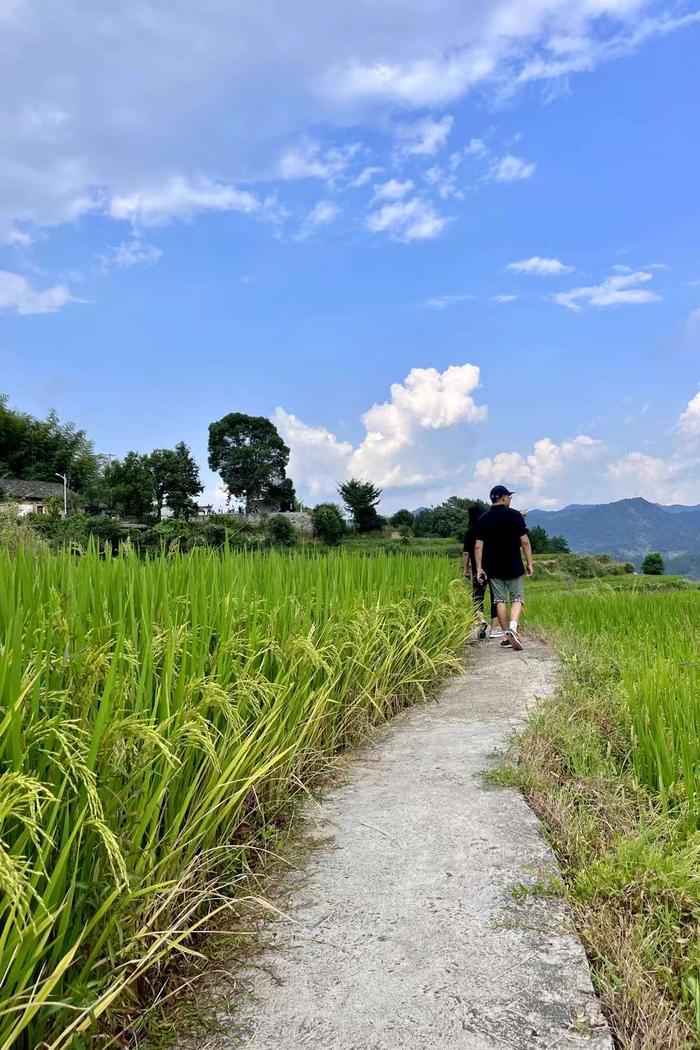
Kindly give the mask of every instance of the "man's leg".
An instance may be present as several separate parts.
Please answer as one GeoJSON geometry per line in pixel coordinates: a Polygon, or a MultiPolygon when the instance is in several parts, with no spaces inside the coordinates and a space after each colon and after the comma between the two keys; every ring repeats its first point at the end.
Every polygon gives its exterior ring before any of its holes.
{"type": "Polygon", "coordinates": [[[510,645],[514,650],[519,651],[523,648],[518,635],[518,627],[524,601],[524,576],[503,582],[511,599],[510,620],[507,629],[507,633],[502,645],[506,646],[510,645]]]}
{"type": "Polygon", "coordinates": [[[506,607],[507,593],[506,581],[497,579],[491,579],[490,583],[491,587],[492,600],[495,604],[498,618],[499,625],[504,632],[508,628],[508,623],[506,607]]]}

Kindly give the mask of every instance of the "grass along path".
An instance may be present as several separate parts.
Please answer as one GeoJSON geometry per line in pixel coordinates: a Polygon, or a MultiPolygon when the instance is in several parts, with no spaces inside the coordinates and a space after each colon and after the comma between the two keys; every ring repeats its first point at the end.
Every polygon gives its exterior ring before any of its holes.
{"type": "Polygon", "coordinates": [[[675,580],[626,578],[611,584],[601,582],[531,587],[527,617],[552,638],[563,656],[561,688],[533,714],[523,739],[517,779],[546,825],[559,856],[580,934],[593,961],[595,982],[620,1047],[638,1050],[683,1050],[700,1044],[700,588],[675,580]]]}
{"type": "Polygon", "coordinates": [[[131,1038],[133,1025],[160,989],[160,967],[172,956],[193,951],[193,933],[235,897],[241,878],[285,816],[293,799],[326,768],[330,757],[435,685],[453,668],[474,620],[453,564],[429,558],[360,559],[344,554],[301,556],[198,552],[143,561],[132,555],[102,561],[94,551],[78,559],[67,553],[38,556],[22,550],[15,556],[0,551],[0,902],[0,1050],[82,1049],[96,1036],[131,1038]]]}

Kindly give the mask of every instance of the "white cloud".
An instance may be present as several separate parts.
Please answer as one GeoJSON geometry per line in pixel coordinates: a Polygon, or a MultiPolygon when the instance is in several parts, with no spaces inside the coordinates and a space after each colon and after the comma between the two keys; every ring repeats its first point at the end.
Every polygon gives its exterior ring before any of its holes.
{"type": "Polygon", "coordinates": [[[429,117],[424,118],[408,125],[399,125],[396,133],[400,143],[400,153],[407,156],[425,156],[432,155],[445,146],[454,123],[454,118],[450,115],[446,115],[439,120],[429,117]]]}
{"type": "Polygon", "coordinates": [[[319,200],[308,213],[296,238],[298,240],[304,240],[311,236],[313,232],[321,227],[326,226],[332,223],[337,219],[341,212],[340,207],[334,202],[327,200],[319,200]]]}
{"type": "Polygon", "coordinates": [[[415,184],[410,178],[403,181],[393,178],[382,184],[375,185],[373,200],[398,200],[403,198],[414,189],[415,184]]]}
{"type": "Polygon", "coordinates": [[[457,166],[456,163],[450,171],[445,171],[445,169],[438,165],[433,166],[425,171],[424,178],[427,183],[435,188],[443,200],[452,198],[463,199],[464,195],[459,188],[458,180],[455,171],[457,166]]]}
{"type": "MultiPolygon", "coordinates": [[[[235,186],[269,178],[275,169],[286,178],[329,177],[345,169],[345,158],[302,147],[283,148],[314,126],[344,133],[348,127],[391,127],[398,118],[408,123],[413,112],[463,97],[474,87],[502,94],[517,84],[583,70],[640,46],[647,39],[692,25],[700,15],[660,16],[652,0],[483,0],[404,1],[401,6],[401,32],[396,32],[396,5],[335,0],[331,17],[319,17],[318,4],[305,0],[248,5],[212,0],[203,7],[180,0],[126,0],[118,5],[98,0],[86,5],[70,0],[53,7],[34,0],[21,0],[3,18],[3,90],[0,101],[0,234],[18,223],[49,225],[68,222],[111,201],[150,191],[174,173],[199,173],[217,184],[235,186]]],[[[443,132],[446,117],[428,119],[443,132]]],[[[432,149],[429,136],[417,141],[432,149]]]]}
{"type": "Polygon", "coordinates": [[[514,301],[518,299],[518,295],[512,294],[500,294],[492,297],[492,300],[500,304],[505,304],[514,301]]]}
{"type": "Polygon", "coordinates": [[[340,440],[326,428],[310,426],[279,406],[274,415],[273,420],[281,436],[290,449],[289,474],[313,501],[337,498],[336,489],[337,483],[346,479],[348,466],[353,450],[351,443],[340,440]]]}
{"type": "MultiPolygon", "coordinates": [[[[473,424],[486,419],[487,407],[477,405],[473,396],[480,385],[479,368],[470,364],[451,366],[442,372],[434,368],[414,368],[403,382],[392,384],[389,401],[372,406],[362,417],[366,437],[356,447],[340,440],[326,428],[310,426],[280,408],[275,415],[275,423],[291,450],[290,475],[315,499],[332,497],[337,482],[351,476],[368,479],[387,490],[407,488],[428,484],[446,474],[446,464],[431,444],[431,436],[465,424],[473,424]]],[[[450,462],[447,473],[454,477],[455,468],[450,462]]]]}
{"type": "Polygon", "coordinates": [[[698,392],[688,403],[680,417],[678,423],[677,428],[682,437],[695,440],[700,438],[700,392],[698,392]]]}
{"type": "Polygon", "coordinates": [[[26,315],[54,313],[69,302],[80,302],[72,296],[68,288],[63,285],[56,285],[42,290],[38,290],[32,287],[26,277],[12,272],[0,271],[0,312],[14,312],[20,315],[26,315]]]}
{"type": "Polygon", "coordinates": [[[573,273],[574,267],[563,263],[555,258],[534,256],[529,258],[512,262],[507,265],[507,269],[520,274],[542,276],[559,276],[573,273]]]}
{"type": "Polygon", "coordinates": [[[112,197],[109,206],[109,213],[112,218],[129,221],[143,226],[156,226],[166,224],[176,219],[187,219],[199,212],[208,211],[220,212],[231,211],[249,214],[258,210],[260,204],[253,194],[224,183],[217,183],[203,177],[191,181],[182,176],[174,175],[157,185],[130,193],[118,194],[112,197]]]}
{"type": "Polygon", "coordinates": [[[474,481],[482,485],[485,491],[494,484],[501,483],[514,486],[518,492],[521,507],[533,500],[543,503],[544,498],[556,503],[551,496],[551,487],[565,471],[569,473],[573,465],[590,463],[605,451],[603,442],[588,435],[582,434],[558,444],[547,438],[536,441],[530,454],[523,456],[519,451],[504,452],[478,460],[474,472],[474,481]]]}
{"type": "Polygon", "coordinates": [[[492,165],[490,173],[491,177],[497,181],[518,181],[530,178],[534,173],[537,165],[533,162],[527,162],[521,158],[511,154],[507,154],[492,165]]]}
{"type": "Polygon", "coordinates": [[[465,155],[480,156],[488,152],[488,148],[485,142],[481,139],[472,137],[468,145],[464,149],[465,155]]]}
{"type": "Polygon", "coordinates": [[[277,174],[281,179],[289,180],[317,178],[332,182],[338,176],[344,173],[360,148],[358,144],[323,149],[315,140],[305,137],[299,143],[286,149],[279,158],[277,174]]]}
{"type": "Polygon", "coordinates": [[[476,296],[472,294],[458,294],[435,296],[428,299],[425,304],[427,306],[441,309],[459,302],[474,300],[476,296]]]}
{"type": "Polygon", "coordinates": [[[689,461],[687,457],[675,455],[668,458],[650,456],[638,451],[632,451],[611,462],[606,469],[605,476],[611,484],[610,498],[617,499],[633,496],[640,496],[654,502],[667,503],[696,503],[700,498],[700,478],[697,461],[689,461]]]}
{"type": "Polygon", "coordinates": [[[365,166],[355,178],[350,181],[350,186],[357,188],[364,186],[376,175],[382,173],[384,169],[380,166],[365,166]]]}
{"type": "Polygon", "coordinates": [[[156,262],[163,256],[163,251],[156,246],[142,241],[136,237],[129,241],[123,242],[110,250],[110,254],[101,258],[105,267],[111,263],[121,268],[126,268],[136,265],[148,265],[156,262]]]}
{"type": "Polygon", "coordinates": [[[415,196],[409,200],[387,204],[369,215],[367,219],[367,227],[373,232],[383,232],[400,241],[406,242],[432,239],[438,236],[444,228],[448,219],[436,212],[432,206],[415,196]]]}
{"type": "Polygon", "coordinates": [[[34,238],[27,232],[18,228],[12,227],[0,238],[0,244],[15,247],[27,247],[34,243],[34,238]]]}
{"type": "Polygon", "coordinates": [[[599,285],[575,288],[566,292],[555,293],[552,300],[578,313],[583,309],[581,302],[598,307],[606,307],[623,304],[643,304],[659,302],[662,297],[653,291],[639,286],[652,280],[653,274],[647,271],[638,271],[630,273],[621,273],[608,277],[599,285]]]}

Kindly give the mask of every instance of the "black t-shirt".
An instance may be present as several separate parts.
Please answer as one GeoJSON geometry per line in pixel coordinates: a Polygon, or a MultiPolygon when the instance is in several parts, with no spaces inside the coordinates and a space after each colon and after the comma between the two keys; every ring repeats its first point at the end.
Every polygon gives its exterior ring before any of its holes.
{"type": "Polygon", "coordinates": [[[477,539],[475,526],[471,526],[465,533],[463,543],[463,551],[469,555],[469,560],[471,567],[472,573],[476,574],[475,547],[476,539],[477,539]]]}
{"type": "Polygon", "coordinates": [[[483,541],[484,545],[482,560],[482,567],[489,579],[511,579],[524,575],[524,570],[521,555],[520,538],[528,533],[524,518],[520,512],[504,505],[495,505],[478,519],[474,530],[476,538],[483,541]]]}

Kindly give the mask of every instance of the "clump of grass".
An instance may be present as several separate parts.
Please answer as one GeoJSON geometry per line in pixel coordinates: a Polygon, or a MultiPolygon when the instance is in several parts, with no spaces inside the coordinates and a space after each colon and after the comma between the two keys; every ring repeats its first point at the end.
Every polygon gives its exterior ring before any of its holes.
{"type": "Polygon", "coordinates": [[[102,560],[93,548],[78,559],[68,553],[42,554],[22,549],[0,552],[0,1048],[81,1048],[99,1026],[113,1035],[130,1022],[157,985],[159,972],[169,958],[196,952],[195,934],[235,900],[242,878],[284,820],[294,796],[323,772],[332,756],[407,703],[421,697],[455,666],[473,623],[473,611],[449,562],[400,557],[367,560],[344,554],[298,555],[198,551],[140,559],[132,553],[102,560]]]}
{"type": "Polygon", "coordinates": [[[521,741],[517,778],[543,821],[559,857],[578,927],[594,967],[594,979],[620,1047],[678,1050],[697,1046],[700,1035],[700,765],[700,681],[694,659],[700,639],[700,593],[695,587],[653,592],[643,585],[618,593],[604,586],[567,592],[532,588],[528,612],[538,627],[554,631],[564,655],[560,693],[539,705],[521,741]]]}

